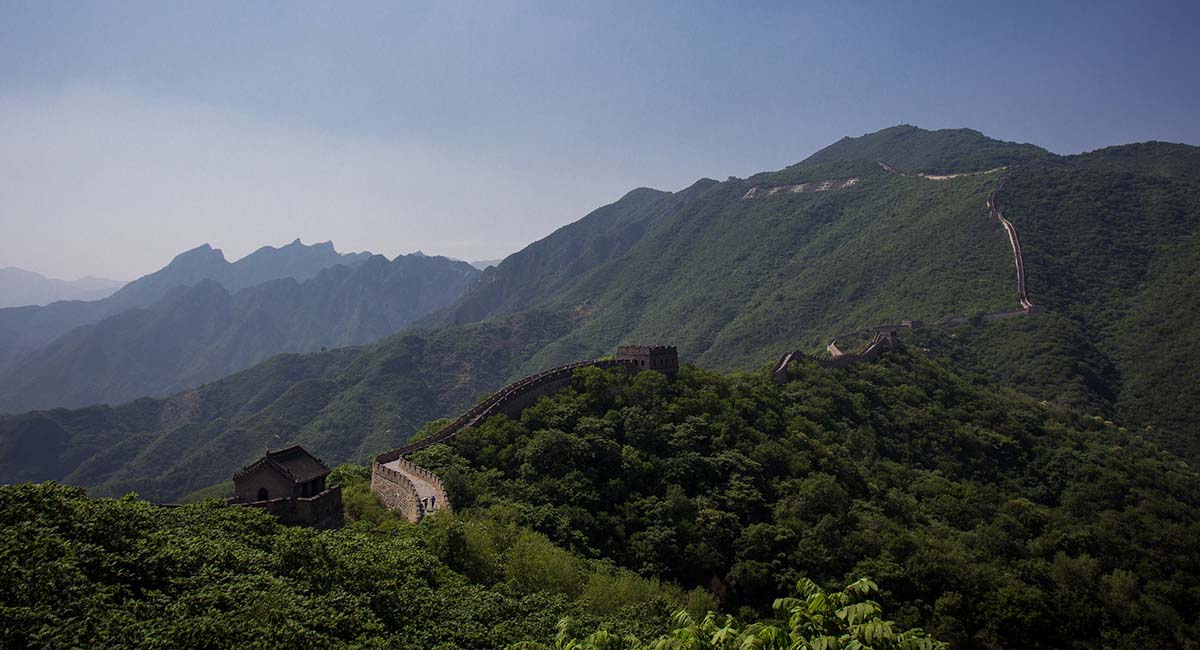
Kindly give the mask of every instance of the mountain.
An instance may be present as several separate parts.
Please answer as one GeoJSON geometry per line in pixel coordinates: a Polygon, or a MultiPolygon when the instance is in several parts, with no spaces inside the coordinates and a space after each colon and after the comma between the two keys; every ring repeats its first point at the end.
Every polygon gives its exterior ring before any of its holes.
{"type": "Polygon", "coordinates": [[[206,279],[215,280],[231,292],[270,280],[288,277],[303,280],[313,276],[322,269],[339,264],[355,265],[371,256],[367,253],[338,254],[330,242],[305,247],[298,239],[282,248],[264,247],[233,263],[226,261],[222,252],[206,244],[180,254],[162,269],[128,283],[109,297],[92,301],[58,301],[42,307],[34,306],[0,309],[0,372],[10,368],[24,357],[78,326],[90,324],[132,308],[145,307],[161,299],[172,289],[195,284],[206,279]]]}
{"type": "Polygon", "coordinates": [[[902,172],[933,175],[983,171],[1013,165],[1054,158],[1052,154],[1035,145],[998,141],[972,129],[946,129],[930,131],[909,125],[900,125],[858,137],[846,137],[810,156],[804,163],[815,164],[862,160],[885,164],[902,172]]]}
{"type": "Polygon", "coordinates": [[[123,286],[125,282],[92,277],[90,276],[71,281],[49,278],[38,273],[13,267],[0,268],[0,308],[35,305],[42,305],[61,300],[97,300],[105,298],[123,286]]]}
{"type": "Polygon", "coordinates": [[[713,368],[749,367],[775,358],[785,346],[821,350],[830,335],[864,325],[915,318],[928,320],[1016,306],[1011,250],[998,222],[988,217],[985,200],[1000,179],[996,172],[936,181],[887,171],[874,160],[847,160],[821,163],[801,163],[780,171],[720,182],[705,180],[677,194],[639,190],[513,255],[485,273],[459,303],[426,322],[468,322],[535,307],[571,313],[580,325],[533,360],[528,368],[601,353],[625,339],[670,341],[679,345],[682,357],[713,368]]]}
{"type": "Polygon", "coordinates": [[[1043,310],[1039,317],[968,330],[951,340],[944,336],[927,344],[950,352],[954,359],[1033,395],[1088,410],[1101,417],[1141,428],[1146,436],[1200,463],[1200,385],[1196,380],[1200,351],[1191,326],[1200,306],[1200,148],[1169,143],[1141,143],[1028,163],[1009,171],[1000,199],[1006,214],[1020,233],[1031,299],[1043,310]]]}
{"type": "Polygon", "coordinates": [[[929,131],[903,126],[841,141],[782,171],[692,187],[690,197],[637,192],[513,255],[492,269],[456,304],[424,322],[470,322],[534,307],[569,314],[576,326],[529,361],[522,372],[605,353],[624,340],[678,343],[682,358],[724,371],[767,363],[788,348],[820,353],[833,335],[863,327],[916,319],[935,325],[945,318],[1018,309],[1013,253],[1001,224],[987,213],[986,198],[995,188],[999,208],[1019,233],[1029,294],[1039,315],[953,330],[933,328],[925,339],[933,348],[959,350],[955,360],[1025,392],[1149,429],[1145,435],[1200,462],[1200,387],[1194,376],[1200,357],[1189,323],[1200,310],[1195,280],[1200,258],[1200,147],[1164,143],[1128,144],[1073,156],[1058,156],[1030,145],[1000,142],[968,129],[929,131]],[[604,214],[629,214],[628,222],[612,218],[613,227],[637,226],[614,238],[604,214]]]}
{"type": "Polygon", "coordinates": [[[430,418],[452,415],[481,393],[554,364],[607,354],[620,343],[677,343],[682,359],[715,370],[760,368],[790,349],[822,354],[833,334],[915,318],[928,325],[903,337],[981,377],[1116,423],[1184,455],[1199,437],[1200,399],[1192,399],[1200,353],[1187,325],[1200,309],[1195,303],[1196,234],[1200,229],[1200,168],[1195,147],[1157,144],[1125,145],[1078,156],[1059,156],[1024,145],[985,140],[972,130],[930,131],[900,127],[834,144],[812,158],[782,170],[719,182],[705,179],[678,193],[639,188],[485,270],[455,303],[418,320],[417,327],[362,350],[319,353],[291,363],[326,366],[353,353],[356,362],[338,366],[335,379],[296,374],[275,360],[167,400],[138,401],[120,407],[32,413],[0,418],[0,477],[53,478],[115,494],[133,488],[156,499],[171,499],[224,478],[274,437],[309,445],[331,462],[364,458],[404,439],[430,418]],[[1018,309],[1013,249],[1002,223],[988,212],[987,199],[996,188],[998,205],[1019,234],[1035,314],[993,322],[979,316],[1018,309]],[[272,398],[243,407],[233,401],[251,375],[279,389],[272,398]],[[161,415],[180,411],[198,395],[222,405],[183,424],[161,415]],[[964,317],[956,327],[938,325],[948,316],[964,317]],[[96,452],[119,440],[120,451],[96,452]]]}
{"type": "Polygon", "coordinates": [[[130,283],[114,296],[122,305],[141,306],[149,304],[160,298],[173,288],[192,285],[207,279],[215,281],[231,292],[279,278],[291,278],[302,281],[312,277],[322,270],[337,265],[355,266],[371,257],[369,252],[338,254],[331,241],[307,246],[297,239],[287,245],[278,248],[265,246],[231,263],[226,260],[222,251],[205,244],[178,255],[163,269],[130,283]]]}
{"type": "Polygon", "coordinates": [[[428,322],[473,322],[492,316],[520,311],[554,295],[567,285],[597,266],[620,256],[641,239],[648,224],[695,197],[699,190],[715,182],[702,180],[691,189],[676,194],[645,188],[635,189],[614,203],[600,208],[502,260],[501,265],[486,270],[464,298],[439,318],[428,322]]]}
{"type": "MultiPolygon", "coordinates": [[[[80,326],[49,344],[0,377],[0,411],[12,412],[57,406],[75,407],[103,402],[119,403],[143,396],[163,396],[222,377],[284,352],[303,352],[368,343],[392,334],[418,317],[446,305],[458,297],[478,273],[472,266],[441,257],[401,256],[391,261],[376,255],[352,267],[337,264],[301,282],[290,276],[231,292],[213,278],[172,290],[162,299],[145,308],[127,310],[94,324],[80,326]]],[[[261,266],[233,270],[234,285],[265,274],[261,266]]]]}

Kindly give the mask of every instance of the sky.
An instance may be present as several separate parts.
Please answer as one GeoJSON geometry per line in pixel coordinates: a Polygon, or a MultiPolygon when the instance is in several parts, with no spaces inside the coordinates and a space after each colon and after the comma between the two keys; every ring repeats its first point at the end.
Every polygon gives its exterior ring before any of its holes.
{"type": "Polygon", "coordinates": [[[233,260],[265,245],[332,240],[340,251],[366,250],[391,256],[416,250],[470,260],[502,257],[642,185],[676,191],[703,177],[721,179],[784,167],[839,139],[907,122],[929,129],[969,127],[999,139],[1033,143],[1063,154],[1148,139],[1200,144],[1199,2],[722,2],[325,2],[69,2],[0,0],[0,267],[15,266],[66,279],[89,275],[130,280],[160,268],[181,251],[209,242],[233,260]]]}

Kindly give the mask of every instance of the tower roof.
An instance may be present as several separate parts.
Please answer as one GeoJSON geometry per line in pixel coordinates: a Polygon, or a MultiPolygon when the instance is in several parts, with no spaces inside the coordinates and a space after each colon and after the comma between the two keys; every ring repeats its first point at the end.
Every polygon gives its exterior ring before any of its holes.
{"type": "Polygon", "coordinates": [[[297,483],[302,483],[322,477],[330,473],[329,468],[319,459],[298,444],[284,449],[269,452],[258,460],[235,473],[234,480],[245,477],[264,466],[270,466],[284,476],[297,483]]]}

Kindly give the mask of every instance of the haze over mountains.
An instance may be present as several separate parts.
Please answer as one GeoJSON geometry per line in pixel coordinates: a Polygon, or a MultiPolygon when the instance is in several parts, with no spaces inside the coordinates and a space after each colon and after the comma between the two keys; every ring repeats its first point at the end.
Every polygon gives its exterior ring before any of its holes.
{"type": "Polygon", "coordinates": [[[61,300],[97,300],[107,297],[124,285],[126,282],[88,276],[77,280],[65,280],[50,278],[38,273],[14,267],[0,268],[0,308],[34,305],[38,306],[61,300]]]}
{"type": "Polygon", "coordinates": [[[233,263],[226,261],[222,252],[205,244],[178,255],[164,268],[128,283],[108,298],[94,301],[61,301],[41,307],[34,306],[0,309],[0,370],[7,369],[23,357],[77,326],[97,322],[109,316],[131,308],[145,307],[162,298],[173,288],[191,285],[206,279],[216,280],[231,291],[281,277],[309,278],[322,269],[338,263],[354,264],[368,258],[368,253],[338,254],[329,242],[307,247],[297,240],[283,248],[265,247],[233,263]]]}
{"type": "Polygon", "coordinates": [[[467,264],[439,257],[401,256],[392,261],[368,253],[338,254],[329,242],[306,247],[297,240],[281,248],[265,247],[235,262],[227,262],[221,252],[204,245],[178,255],[166,268],[134,281],[104,301],[57,303],[41,308],[0,309],[0,328],[12,334],[0,346],[4,363],[0,372],[0,412],[123,401],[146,395],[163,395],[220,377],[284,351],[309,351],[373,341],[456,298],[477,271],[467,264]]]}
{"type": "MultiPolygon", "coordinates": [[[[1200,247],[1200,168],[1197,147],[1152,143],[1114,147],[1076,156],[1058,156],[1031,145],[1004,143],[965,129],[931,132],[904,125],[836,143],[787,169],[721,182],[704,179],[677,193],[640,188],[513,254],[466,285],[463,295],[417,321],[421,328],[403,331],[372,346],[279,357],[170,399],[140,400],[121,406],[22,414],[0,419],[0,477],[53,478],[115,494],[134,489],[151,499],[169,500],[224,479],[269,443],[301,442],[328,461],[358,460],[399,443],[431,418],[453,413],[505,381],[557,363],[606,354],[619,342],[677,343],[682,359],[718,370],[755,369],[796,347],[818,353],[831,335],[863,326],[916,318],[935,326],[939,319],[1017,307],[1015,276],[1008,238],[984,205],[1004,177],[999,203],[1022,237],[1031,297],[1041,313],[1000,323],[918,330],[913,341],[972,370],[1038,397],[1145,429],[1146,437],[1188,457],[1197,454],[1197,389],[1190,369],[1200,366],[1200,352],[1182,328],[1155,329],[1153,323],[1177,324],[1200,312],[1194,281],[1200,247]]],[[[42,391],[81,371],[73,362],[107,346],[116,325],[94,327],[44,357],[42,391]]],[[[176,298],[215,306],[205,313],[256,313],[269,320],[276,304],[203,284],[176,298]]],[[[176,309],[165,304],[128,318],[130,332],[167,332],[176,309]]],[[[342,276],[331,271],[290,290],[336,286],[342,276]]],[[[233,316],[203,331],[237,330],[233,316]]],[[[30,360],[18,374],[37,378],[40,365],[30,360]]],[[[226,345],[216,358],[240,358],[226,345]]]]}

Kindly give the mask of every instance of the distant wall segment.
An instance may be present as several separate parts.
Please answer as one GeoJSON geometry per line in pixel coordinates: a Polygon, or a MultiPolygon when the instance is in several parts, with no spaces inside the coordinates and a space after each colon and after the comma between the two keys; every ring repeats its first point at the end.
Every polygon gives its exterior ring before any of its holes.
{"type": "MultiPolygon", "coordinates": [[[[786,366],[793,360],[808,358],[825,368],[840,368],[854,363],[875,360],[883,348],[893,343],[900,328],[918,328],[923,325],[921,320],[906,320],[899,324],[881,325],[844,333],[833,337],[825,346],[831,357],[827,359],[807,356],[801,351],[793,351],[784,354],[773,368],[772,375],[776,381],[786,381],[786,366]],[[849,354],[842,351],[837,344],[852,338],[858,338],[869,333],[875,334],[872,341],[862,352],[849,354]]],[[[1017,289],[1020,308],[982,314],[983,321],[990,322],[1029,315],[1036,312],[1037,308],[1028,298],[1026,290],[1025,269],[1019,240],[1015,227],[1003,215],[997,205],[997,197],[1006,180],[1002,177],[989,193],[986,203],[989,215],[997,219],[1006,232],[1013,254],[1017,277],[1017,289]]],[[[891,173],[904,176],[917,176],[932,180],[944,180],[968,175],[985,174],[1002,171],[1004,167],[985,171],[957,174],[935,175],[901,173],[880,161],[880,166],[891,173]]],[[[944,318],[939,325],[950,326],[965,324],[971,320],[967,315],[944,318]]]]}

